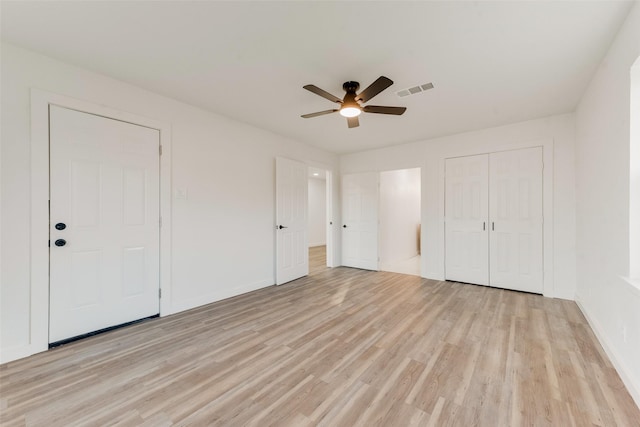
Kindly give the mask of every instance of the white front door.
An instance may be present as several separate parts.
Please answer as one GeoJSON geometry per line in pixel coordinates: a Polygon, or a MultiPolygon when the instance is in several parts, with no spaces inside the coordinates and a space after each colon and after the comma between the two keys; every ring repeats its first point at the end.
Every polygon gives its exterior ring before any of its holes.
{"type": "Polygon", "coordinates": [[[378,211],[379,173],[360,173],[357,174],[342,175],[342,196],[343,204],[342,227],[342,237],[343,247],[342,264],[345,266],[371,270],[378,270],[378,211]]]}
{"type": "Polygon", "coordinates": [[[542,188],[543,182],[542,171],[542,147],[524,149],[490,154],[490,219],[491,223],[490,242],[490,285],[498,287],[537,293],[543,293],[543,222],[542,188]]]}
{"type": "Polygon", "coordinates": [[[116,120],[51,105],[50,110],[50,317],[49,342],[55,342],[158,314],[159,310],[159,131],[116,120]]]}
{"type": "Polygon", "coordinates": [[[299,162],[283,158],[276,158],[276,284],[281,285],[309,274],[308,253],[308,185],[307,166],[299,162]]]}
{"type": "Polygon", "coordinates": [[[447,280],[486,285],[489,284],[488,241],[488,154],[447,159],[445,165],[445,276],[447,280]]]}

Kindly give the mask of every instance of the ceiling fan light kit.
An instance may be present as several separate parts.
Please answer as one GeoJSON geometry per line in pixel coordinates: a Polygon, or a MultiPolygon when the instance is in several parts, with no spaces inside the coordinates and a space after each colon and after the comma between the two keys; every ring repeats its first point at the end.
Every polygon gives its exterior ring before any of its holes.
{"type": "Polygon", "coordinates": [[[344,106],[339,110],[340,114],[344,117],[356,117],[360,115],[362,111],[359,107],[351,106],[344,106]]]}
{"type": "Polygon", "coordinates": [[[356,93],[360,86],[358,82],[350,81],[344,83],[343,88],[347,94],[341,99],[311,84],[303,86],[303,88],[333,102],[340,104],[340,108],[302,115],[303,118],[310,118],[333,113],[339,111],[340,115],[347,118],[348,128],[359,127],[358,117],[362,112],[371,113],[397,115],[401,115],[406,111],[406,107],[378,106],[363,106],[362,103],[365,103],[393,84],[393,81],[386,77],[381,76],[368,87],[358,94],[356,93]]]}

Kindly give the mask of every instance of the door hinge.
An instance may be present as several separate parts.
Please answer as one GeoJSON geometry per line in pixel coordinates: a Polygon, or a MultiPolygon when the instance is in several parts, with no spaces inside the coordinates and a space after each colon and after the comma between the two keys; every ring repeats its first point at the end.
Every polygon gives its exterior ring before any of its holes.
{"type": "Polygon", "coordinates": [[[162,145],[159,145],[159,155],[161,156],[163,152],[162,147],[162,145]]]}
{"type": "Polygon", "coordinates": [[[162,217],[159,217],[159,227],[162,227],[162,217]]]}
{"type": "Polygon", "coordinates": [[[160,287],[159,289],[159,298],[163,297],[162,296],[162,291],[160,287]]]}

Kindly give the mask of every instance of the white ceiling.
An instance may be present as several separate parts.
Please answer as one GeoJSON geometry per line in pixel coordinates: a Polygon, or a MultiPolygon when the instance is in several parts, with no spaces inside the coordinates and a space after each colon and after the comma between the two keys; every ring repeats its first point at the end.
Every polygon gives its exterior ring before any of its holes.
{"type": "Polygon", "coordinates": [[[346,153],[446,135],[573,111],[597,66],[630,9],[632,2],[602,1],[357,2],[324,2],[99,1],[1,2],[2,36],[4,40],[297,140],[338,153],[346,153]],[[383,74],[396,83],[368,104],[405,106],[409,109],[402,117],[363,113],[358,128],[348,129],[344,118],[336,114],[307,119],[299,115],[334,108],[335,104],[301,88],[310,82],[342,98],[342,83],[348,80],[360,81],[362,89],[383,74]],[[429,82],[435,84],[435,89],[403,99],[394,94],[398,90],[429,82]]]}

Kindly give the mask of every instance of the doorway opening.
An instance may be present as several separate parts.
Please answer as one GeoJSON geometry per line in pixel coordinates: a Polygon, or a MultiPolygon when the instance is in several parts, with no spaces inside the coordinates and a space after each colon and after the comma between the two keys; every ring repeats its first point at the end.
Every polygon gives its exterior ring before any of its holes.
{"type": "Polygon", "coordinates": [[[309,261],[309,274],[313,275],[323,271],[332,266],[332,239],[331,228],[332,222],[331,205],[331,180],[332,176],[330,171],[312,167],[308,167],[308,231],[309,261]]]}
{"type": "Polygon", "coordinates": [[[414,168],[381,172],[379,180],[379,270],[420,276],[421,256],[420,243],[421,215],[421,173],[420,168],[414,168]]]}

